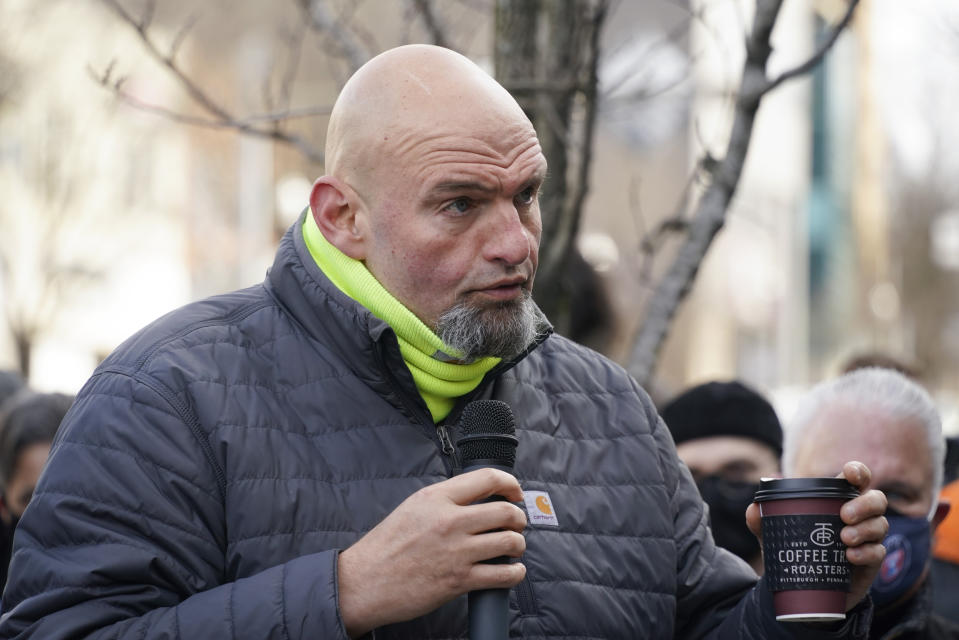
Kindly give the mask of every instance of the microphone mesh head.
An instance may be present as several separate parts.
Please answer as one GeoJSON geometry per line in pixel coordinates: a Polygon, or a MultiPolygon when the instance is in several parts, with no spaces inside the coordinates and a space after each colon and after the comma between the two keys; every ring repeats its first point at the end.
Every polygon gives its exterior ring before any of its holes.
{"type": "Polygon", "coordinates": [[[479,438],[457,443],[460,447],[461,457],[464,466],[475,460],[496,460],[504,466],[512,467],[515,462],[516,448],[517,444],[515,440],[505,439],[495,437],[501,435],[515,435],[515,420],[509,405],[504,402],[496,400],[477,400],[467,404],[459,420],[459,429],[464,436],[477,436],[490,433],[491,438],[479,438]]]}

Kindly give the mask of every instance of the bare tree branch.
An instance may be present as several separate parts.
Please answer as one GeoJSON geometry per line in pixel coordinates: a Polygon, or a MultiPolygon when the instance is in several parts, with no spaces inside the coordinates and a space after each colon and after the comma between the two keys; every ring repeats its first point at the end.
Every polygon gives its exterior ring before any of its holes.
{"type": "Polygon", "coordinates": [[[652,270],[654,257],[660,250],[667,237],[673,234],[683,233],[689,230],[689,222],[681,216],[670,216],[660,221],[652,232],[644,235],[640,243],[641,266],[640,271],[640,281],[648,283],[652,276],[652,270]]]}
{"type": "Polygon", "coordinates": [[[501,84],[510,92],[529,93],[564,93],[572,91],[585,91],[590,88],[586,86],[577,78],[561,78],[545,80],[527,79],[504,80],[501,84]]]}
{"type": "Polygon", "coordinates": [[[306,25],[302,25],[294,34],[292,40],[288,49],[289,59],[285,72],[281,78],[279,94],[279,105],[285,109],[288,108],[292,97],[292,92],[293,84],[297,74],[302,56],[302,47],[306,32],[306,25]]]}
{"type": "Polygon", "coordinates": [[[797,66],[782,73],[772,80],[763,88],[762,93],[767,93],[788,80],[808,73],[818,65],[835,43],[851,21],[859,0],[848,0],[849,4],[843,17],[832,29],[829,35],[809,59],[797,66]]]}
{"type": "MultiPolygon", "coordinates": [[[[679,40],[682,35],[688,32],[692,21],[697,19],[701,20],[702,8],[694,12],[687,9],[688,17],[682,20],[644,47],[644,49],[634,54],[636,60],[647,60],[653,58],[657,51],[679,40]]],[[[638,71],[648,71],[648,67],[642,66],[631,66],[620,71],[618,77],[605,79],[603,91],[607,95],[621,88],[626,82],[636,75],[638,71]]],[[[640,91],[646,88],[646,82],[637,83],[641,87],[640,91]]],[[[685,81],[685,77],[680,80],[685,81]]],[[[636,91],[630,93],[640,93],[636,91]]]]}
{"type": "MultiPolygon", "coordinates": [[[[699,200],[689,223],[688,231],[673,261],[651,295],[632,349],[629,365],[630,372],[642,385],[649,381],[673,319],[681,303],[691,288],[703,259],[714,237],[723,226],[727,209],[738,185],[749,146],[756,114],[762,98],[774,81],[766,80],[765,69],[771,52],[770,37],[783,0],[758,0],[751,31],[748,37],[739,93],[735,104],[732,130],[724,159],[703,164],[711,180],[706,190],[699,200]]],[[[779,76],[784,80],[797,74],[791,71],[779,76]]],[[[844,28],[849,22],[848,16],[839,23],[844,28]]],[[[813,58],[821,59],[825,51],[813,58]]],[[[850,0],[853,7],[859,0],[850,0]]],[[[836,38],[832,37],[827,42],[834,43],[836,38]]]]}
{"type": "Polygon", "coordinates": [[[170,52],[169,57],[174,60],[175,60],[180,48],[185,40],[186,36],[195,24],[197,20],[197,16],[193,15],[183,24],[177,33],[170,47],[170,52]]]}
{"type": "MultiPolygon", "coordinates": [[[[100,0],[135,31],[149,54],[169,71],[193,101],[213,117],[204,117],[185,114],[166,107],[145,102],[123,89],[125,77],[113,78],[115,62],[111,62],[102,74],[88,68],[91,75],[98,83],[124,102],[138,109],[160,115],[173,121],[194,126],[218,129],[232,129],[252,136],[270,139],[293,146],[312,162],[321,163],[325,160],[323,152],[301,136],[283,130],[278,124],[291,119],[329,114],[330,107],[314,107],[293,111],[289,110],[240,118],[234,116],[201,88],[177,63],[175,57],[186,33],[195,21],[191,21],[178,32],[169,53],[164,53],[150,35],[148,29],[150,17],[138,20],[121,5],[118,0],[100,0]],[[269,123],[270,127],[259,127],[257,123],[269,123]]],[[[151,6],[147,16],[153,16],[151,6]]]]}
{"type": "MultiPolygon", "coordinates": [[[[261,122],[272,123],[331,114],[332,107],[327,105],[284,110],[248,116],[241,119],[225,121],[184,114],[159,105],[148,103],[123,90],[126,78],[122,77],[114,79],[111,74],[116,62],[112,61],[101,74],[89,65],[87,70],[93,80],[111,91],[120,99],[135,108],[160,115],[174,121],[193,126],[217,129],[239,129],[246,133],[256,135],[256,131],[250,131],[254,124],[261,122]]],[[[273,136],[272,132],[263,131],[273,136]]]]}
{"type": "Polygon", "coordinates": [[[215,129],[231,129],[256,137],[271,139],[293,146],[312,162],[320,164],[324,163],[324,154],[300,136],[285,131],[274,127],[262,129],[252,125],[256,122],[284,122],[294,118],[327,115],[331,112],[331,107],[317,107],[299,110],[293,110],[253,116],[240,120],[213,119],[181,113],[166,107],[145,102],[122,89],[122,80],[111,84],[107,76],[99,76],[93,69],[89,69],[91,76],[99,83],[113,92],[115,96],[131,106],[143,111],[156,114],[175,122],[192,126],[215,129]]]}
{"type": "Polygon", "coordinates": [[[433,44],[443,47],[449,47],[448,40],[444,28],[440,26],[438,19],[435,13],[433,3],[429,0],[411,0],[414,6],[422,18],[433,44]]]}
{"type": "Polygon", "coordinates": [[[223,120],[234,120],[233,116],[223,107],[218,104],[199,87],[178,65],[172,55],[161,52],[158,46],[150,36],[148,30],[148,23],[144,21],[138,21],[116,0],[101,0],[101,2],[110,8],[135,31],[151,56],[167,68],[195,102],[212,114],[223,120]]]}
{"type": "Polygon", "coordinates": [[[307,16],[313,29],[330,37],[342,56],[346,59],[350,67],[351,74],[357,70],[371,57],[369,51],[356,36],[354,31],[347,28],[331,14],[326,0],[300,0],[301,5],[307,16]]]}
{"type": "Polygon", "coordinates": [[[685,187],[682,191],[680,200],[674,208],[673,214],[660,221],[652,232],[647,231],[647,226],[639,204],[639,199],[635,181],[631,181],[629,196],[630,206],[637,229],[639,238],[639,283],[644,286],[651,282],[655,258],[661,249],[667,237],[673,234],[686,232],[689,228],[689,221],[686,217],[686,212],[693,185],[702,174],[705,161],[712,159],[708,152],[697,165],[696,169],[690,173],[685,187]]]}
{"type": "Polygon", "coordinates": [[[139,22],[143,29],[147,29],[152,22],[156,8],[156,0],[148,0],[145,5],[143,15],[139,22]]]}
{"type": "MultiPolygon", "coordinates": [[[[292,30],[281,29],[276,41],[285,43],[286,60],[282,72],[278,72],[280,77],[275,98],[273,87],[273,74],[264,76],[262,84],[263,102],[268,111],[279,111],[288,108],[291,101],[293,86],[302,56],[303,44],[308,27],[305,22],[297,21],[297,27],[292,30]]],[[[279,127],[281,123],[277,120],[274,126],[279,127]]]]}

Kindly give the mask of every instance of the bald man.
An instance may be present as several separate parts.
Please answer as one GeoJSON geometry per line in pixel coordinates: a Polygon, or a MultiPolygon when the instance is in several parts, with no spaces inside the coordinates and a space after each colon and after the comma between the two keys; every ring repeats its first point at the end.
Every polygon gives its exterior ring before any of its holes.
{"type": "MultiPolygon", "coordinates": [[[[77,398],[22,522],[4,598],[0,637],[308,639],[312,638],[454,638],[467,633],[467,591],[509,587],[509,629],[512,637],[792,638],[823,630],[775,623],[769,592],[742,561],[714,545],[699,494],[647,396],[619,366],[555,334],[530,298],[542,229],[538,198],[547,169],[534,129],[510,94],[466,58],[442,48],[416,45],[391,50],[370,61],[347,83],[332,113],[327,140],[327,174],[316,181],[303,217],[285,234],[264,284],[186,306],[134,335],[103,363],[77,398]],[[477,398],[505,401],[515,412],[519,445],[514,476],[492,469],[461,473],[459,414],[477,398]],[[482,562],[510,555],[509,565],[482,562]],[[496,494],[507,501],[479,503],[496,494]]],[[[848,605],[853,614],[828,637],[857,637],[869,609],[858,606],[882,559],[884,497],[867,491],[843,512],[856,578],[848,605]]],[[[869,470],[851,463],[844,472],[857,486],[868,486],[869,470]]]]}

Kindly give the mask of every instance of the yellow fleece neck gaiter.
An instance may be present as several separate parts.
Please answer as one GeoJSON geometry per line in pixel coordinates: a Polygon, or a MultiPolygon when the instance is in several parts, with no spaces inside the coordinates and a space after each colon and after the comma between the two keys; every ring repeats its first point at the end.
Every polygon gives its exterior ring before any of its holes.
{"type": "Polygon", "coordinates": [[[455,356],[455,352],[446,347],[437,335],[385,289],[361,262],[349,257],[326,240],[309,211],[303,225],[303,234],[306,246],[318,266],[337,288],[391,326],[396,333],[403,358],[410,370],[418,390],[430,410],[434,423],[439,422],[449,414],[457,398],[475,389],[487,372],[500,362],[500,358],[484,358],[468,364],[461,364],[447,361],[455,356]]]}

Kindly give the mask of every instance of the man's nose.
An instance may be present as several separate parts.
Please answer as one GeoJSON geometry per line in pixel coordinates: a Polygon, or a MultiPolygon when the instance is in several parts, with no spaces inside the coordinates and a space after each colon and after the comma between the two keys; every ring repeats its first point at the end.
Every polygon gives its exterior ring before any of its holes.
{"type": "Polygon", "coordinates": [[[485,258],[491,261],[500,261],[513,266],[520,265],[528,259],[533,249],[533,240],[531,231],[525,226],[520,214],[515,205],[511,202],[499,204],[489,223],[488,234],[485,249],[485,258]]]}

